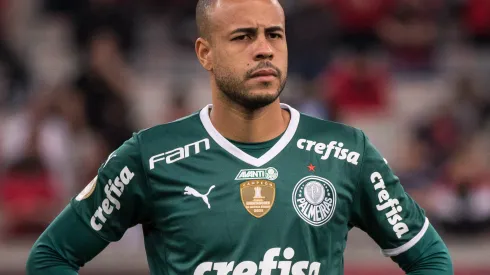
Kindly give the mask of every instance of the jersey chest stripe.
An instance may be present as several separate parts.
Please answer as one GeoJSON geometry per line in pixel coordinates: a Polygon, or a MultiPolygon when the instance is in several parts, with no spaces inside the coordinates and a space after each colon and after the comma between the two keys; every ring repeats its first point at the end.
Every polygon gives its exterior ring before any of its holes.
{"type": "Polygon", "coordinates": [[[291,120],[284,134],[272,148],[259,158],[256,158],[246,153],[237,147],[220,134],[213,126],[209,117],[209,111],[212,105],[208,105],[200,111],[200,119],[206,131],[215,142],[226,151],[246,163],[256,167],[261,167],[278,155],[289,143],[292,139],[299,125],[300,115],[298,111],[286,104],[281,104],[281,108],[290,110],[291,120]]]}

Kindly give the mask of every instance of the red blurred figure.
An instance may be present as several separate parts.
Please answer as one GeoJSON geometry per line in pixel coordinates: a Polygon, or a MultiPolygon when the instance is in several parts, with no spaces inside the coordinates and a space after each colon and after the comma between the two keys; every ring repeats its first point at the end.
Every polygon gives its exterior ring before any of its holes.
{"type": "Polygon", "coordinates": [[[380,22],[391,10],[395,1],[391,0],[372,0],[368,1],[362,0],[330,0],[332,6],[335,10],[340,24],[344,30],[355,32],[362,31],[369,31],[374,29],[380,22]]]}
{"type": "Polygon", "coordinates": [[[0,206],[5,224],[3,230],[4,236],[7,240],[12,237],[29,236],[36,236],[43,231],[55,215],[59,210],[59,195],[57,191],[53,180],[49,173],[36,158],[24,159],[0,177],[0,206]]]}
{"type": "Polygon", "coordinates": [[[376,33],[378,26],[387,15],[389,14],[393,7],[395,2],[394,0],[329,0],[332,9],[337,18],[340,27],[341,39],[343,45],[350,47],[352,47],[363,50],[367,50],[378,45],[379,39],[376,33]]]}
{"type": "Polygon", "coordinates": [[[61,204],[61,192],[59,189],[60,185],[56,183],[53,176],[48,168],[39,151],[40,143],[40,136],[41,124],[37,119],[44,115],[40,112],[33,112],[37,117],[32,120],[35,126],[31,130],[30,135],[24,146],[26,151],[10,164],[6,168],[4,172],[0,174],[0,207],[4,224],[2,228],[2,237],[8,240],[11,238],[36,236],[43,231],[59,211],[61,204]]]}
{"type": "Polygon", "coordinates": [[[323,93],[324,98],[332,113],[334,119],[341,119],[348,114],[349,116],[358,114],[363,115],[369,113],[379,113],[387,110],[388,104],[387,96],[389,83],[389,76],[386,69],[373,63],[366,55],[358,54],[348,58],[346,62],[343,61],[333,65],[326,75],[326,84],[323,93]]]}
{"type": "Polygon", "coordinates": [[[474,43],[487,45],[490,41],[490,1],[486,0],[467,0],[467,2],[463,14],[464,27],[466,32],[467,32],[474,43]]]}
{"type": "Polygon", "coordinates": [[[436,47],[436,40],[438,35],[437,22],[437,15],[441,8],[441,4],[439,0],[426,1],[420,0],[401,0],[397,4],[390,15],[381,23],[378,29],[379,34],[390,55],[395,69],[402,71],[433,70],[433,60],[436,47]]]}

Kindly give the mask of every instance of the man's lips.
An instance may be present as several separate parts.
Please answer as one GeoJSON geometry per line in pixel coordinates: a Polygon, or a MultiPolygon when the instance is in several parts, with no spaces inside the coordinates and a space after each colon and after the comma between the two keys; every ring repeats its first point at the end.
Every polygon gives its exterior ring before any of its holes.
{"type": "Polygon", "coordinates": [[[278,73],[273,69],[260,69],[251,74],[251,78],[261,77],[272,76],[277,77],[278,75],[278,73]]]}

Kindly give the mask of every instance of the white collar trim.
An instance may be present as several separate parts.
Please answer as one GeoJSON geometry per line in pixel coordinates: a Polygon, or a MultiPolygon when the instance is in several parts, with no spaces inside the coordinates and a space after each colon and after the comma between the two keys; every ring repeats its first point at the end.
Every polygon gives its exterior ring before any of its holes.
{"type": "Polygon", "coordinates": [[[292,139],[298,127],[300,116],[299,112],[287,104],[281,103],[281,109],[288,109],[291,115],[291,118],[288,126],[282,137],[277,141],[275,145],[259,158],[256,158],[246,153],[237,147],[219,133],[212,124],[210,119],[209,112],[213,104],[209,104],[200,111],[200,119],[206,131],[215,142],[226,151],[244,162],[256,167],[260,167],[267,163],[279,154],[289,143],[292,139]]]}

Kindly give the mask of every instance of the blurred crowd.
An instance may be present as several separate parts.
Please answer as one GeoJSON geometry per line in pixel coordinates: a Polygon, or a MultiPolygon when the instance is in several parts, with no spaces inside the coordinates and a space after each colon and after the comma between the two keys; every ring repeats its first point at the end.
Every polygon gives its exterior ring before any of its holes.
{"type": "MultiPolygon", "coordinates": [[[[135,131],[172,120],[195,111],[209,102],[209,86],[206,73],[199,67],[193,50],[196,33],[194,18],[196,0],[76,0],[0,0],[0,238],[7,240],[38,235],[59,211],[90,181],[105,158],[135,131]]],[[[399,176],[404,187],[425,209],[433,224],[445,234],[474,235],[490,230],[490,82],[486,76],[490,71],[490,0],[282,0],[287,18],[287,35],[289,51],[289,81],[282,100],[308,114],[350,124],[365,130],[399,176]]]]}

